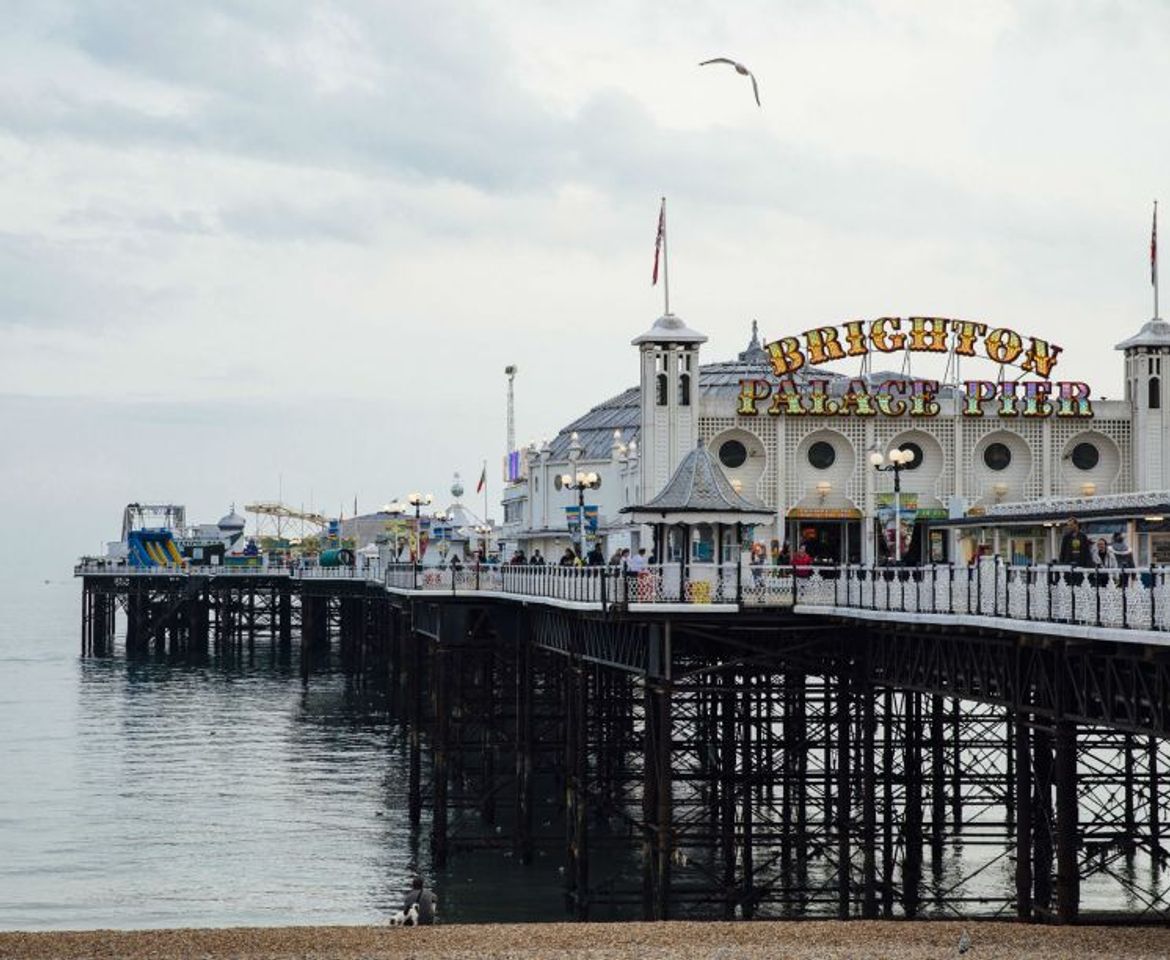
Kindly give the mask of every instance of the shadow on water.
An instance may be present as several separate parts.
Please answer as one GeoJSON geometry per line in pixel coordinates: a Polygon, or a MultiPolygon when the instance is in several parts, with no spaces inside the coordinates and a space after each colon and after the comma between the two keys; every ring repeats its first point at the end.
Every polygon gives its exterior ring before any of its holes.
{"type": "Polygon", "coordinates": [[[314,675],[307,689],[301,684],[296,660],[258,646],[253,656],[213,658],[201,665],[115,658],[74,660],[59,670],[74,692],[51,686],[66,720],[56,729],[44,729],[13,772],[53,769],[51,778],[30,773],[10,815],[0,817],[0,844],[13,853],[0,869],[0,928],[215,926],[220,925],[384,922],[399,907],[413,873],[420,872],[435,884],[445,921],[563,919],[564,905],[555,856],[543,851],[527,868],[513,861],[510,851],[498,849],[454,857],[452,867],[433,878],[429,844],[429,810],[414,830],[407,815],[407,757],[402,727],[392,717],[386,691],[332,671],[314,675]]]}

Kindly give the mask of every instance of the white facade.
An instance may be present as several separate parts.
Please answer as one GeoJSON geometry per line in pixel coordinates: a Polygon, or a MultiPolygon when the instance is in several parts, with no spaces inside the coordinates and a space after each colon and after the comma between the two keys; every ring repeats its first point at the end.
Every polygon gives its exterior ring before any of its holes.
{"type": "MultiPolygon", "coordinates": [[[[869,454],[913,446],[917,454],[912,468],[901,471],[901,493],[912,496],[921,517],[941,518],[983,513],[995,505],[1055,498],[1102,496],[1170,487],[1169,388],[1170,324],[1156,319],[1118,347],[1123,353],[1126,378],[1125,400],[1091,399],[1092,416],[964,416],[964,397],[957,387],[939,389],[936,416],[769,415],[740,413],[740,394],[744,380],[776,380],[769,357],[755,336],[737,360],[700,365],[700,347],[707,339],[670,314],[632,342],[638,349],[640,385],[601,405],[567,427],[550,444],[527,450],[528,477],[506,490],[505,501],[514,504],[502,533],[511,544],[538,544],[551,560],[570,543],[564,508],[577,502],[577,493],[561,489],[558,476],[580,469],[598,472],[601,488],[587,493],[587,503],[599,505],[606,552],[639,540],[640,529],[625,522],[618,510],[654,498],[695,443],[701,440],[719,459],[733,486],[774,515],[773,524],[753,529],[754,540],[783,542],[814,529],[823,534],[841,559],[871,562],[881,547],[874,541],[879,495],[893,491],[893,475],[873,469],[869,454]]],[[[852,377],[811,365],[794,378],[801,387],[821,379],[839,396],[852,377]]],[[[912,378],[892,373],[867,373],[866,383],[875,384],[912,378]]]]}

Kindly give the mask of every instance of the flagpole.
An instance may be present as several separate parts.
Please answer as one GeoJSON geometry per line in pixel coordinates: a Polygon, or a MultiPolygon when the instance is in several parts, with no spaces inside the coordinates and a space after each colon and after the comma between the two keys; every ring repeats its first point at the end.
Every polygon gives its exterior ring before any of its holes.
{"type": "Polygon", "coordinates": [[[666,200],[663,195],[662,203],[663,237],[662,235],[663,260],[664,314],[670,314],[669,301],[668,258],[667,235],[665,209],[666,200]]]}
{"type": "Polygon", "coordinates": [[[1155,198],[1154,205],[1152,244],[1151,254],[1152,260],[1152,279],[1154,291],[1154,308],[1153,319],[1159,319],[1159,299],[1158,276],[1158,268],[1156,238],[1156,230],[1158,202],[1155,198]]]}

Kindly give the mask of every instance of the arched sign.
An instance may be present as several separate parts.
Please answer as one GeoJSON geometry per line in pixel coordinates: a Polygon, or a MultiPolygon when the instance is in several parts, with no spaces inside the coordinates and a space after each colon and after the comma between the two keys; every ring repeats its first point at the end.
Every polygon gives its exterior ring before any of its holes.
{"type": "Polygon", "coordinates": [[[796,337],[785,337],[764,345],[779,384],[763,379],[741,379],[737,410],[740,415],[785,415],[929,417],[939,415],[939,381],[926,379],[890,379],[875,388],[863,378],[852,379],[843,395],[830,397],[827,380],[809,380],[806,388],[800,389],[792,375],[802,368],[842,359],[900,352],[940,354],[971,358],[982,356],[999,365],[1014,365],[1034,379],[1002,380],[964,380],[959,385],[959,411],[964,416],[1092,418],[1089,386],[1082,382],[1050,380],[1050,375],[1063,348],[1037,337],[1025,337],[1005,327],[990,329],[985,323],[929,317],[894,318],[886,317],[870,321],[849,321],[840,325],[814,328],[796,337]]]}

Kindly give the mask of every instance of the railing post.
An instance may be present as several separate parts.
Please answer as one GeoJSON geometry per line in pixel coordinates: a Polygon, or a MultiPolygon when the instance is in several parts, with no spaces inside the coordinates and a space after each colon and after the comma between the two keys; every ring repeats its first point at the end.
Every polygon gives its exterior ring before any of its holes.
{"type": "Polygon", "coordinates": [[[1094,575],[1096,618],[1096,626],[1101,627],[1101,587],[1102,581],[1106,575],[1104,572],[1104,566],[1101,566],[1094,575]]]}
{"type": "Polygon", "coordinates": [[[1122,625],[1123,629],[1128,628],[1128,613],[1127,606],[1128,584],[1126,578],[1125,568],[1123,568],[1119,578],[1118,583],[1121,594],[1122,625]]]}
{"type": "Polygon", "coordinates": [[[742,555],[737,559],[736,566],[736,602],[737,606],[742,606],[742,555]]]}
{"type": "Polygon", "coordinates": [[[1151,561],[1150,570],[1150,583],[1149,587],[1150,595],[1150,630],[1157,630],[1156,609],[1156,597],[1157,575],[1156,565],[1151,561]]]}

